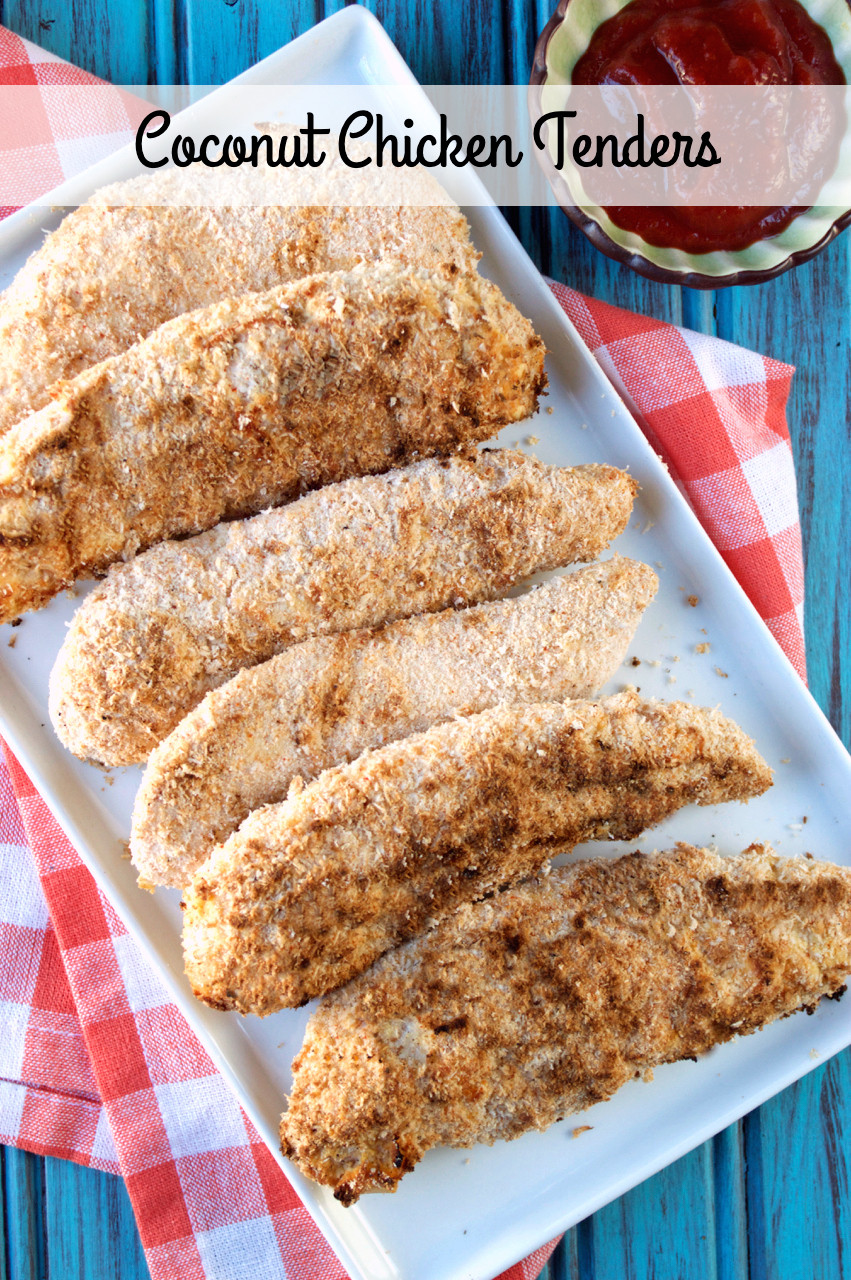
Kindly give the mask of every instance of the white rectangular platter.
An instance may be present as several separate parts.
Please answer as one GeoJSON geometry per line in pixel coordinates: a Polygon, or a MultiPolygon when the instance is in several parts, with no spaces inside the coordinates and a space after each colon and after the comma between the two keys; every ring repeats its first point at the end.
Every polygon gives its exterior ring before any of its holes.
{"type": "MultiPolygon", "coordinates": [[[[805,852],[840,862],[851,860],[851,760],[732,577],[622,402],[596,365],[497,210],[473,207],[470,218],[483,269],[533,322],[548,346],[549,411],[503,434],[503,444],[539,437],[533,452],[545,461],[565,465],[602,460],[629,469],[642,485],[633,520],[615,549],[657,566],[661,585],[630,650],[642,663],[622,669],[609,691],[634,682],[644,694],[720,706],[745,727],[776,772],[774,790],[751,805],[685,810],[638,844],[649,849],[685,839],[735,854],[755,840],[770,840],[785,855],[805,852]],[[708,640],[711,651],[699,655],[695,648],[708,640]]],[[[662,1068],[652,1083],[634,1083],[580,1118],[594,1129],[573,1140],[571,1121],[505,1145],[430,1153],[393,1196],[368,1196],[348,1211],[282,1161],[305,1204],[355,1280],[485,1280],[706,1139],[851,1042],[851,1007],[829,1002],[811,1018],[800,1015],[718,1050],[701,1061],[662,1068]]],[[[277,1153],[277,1123],[309,1008],[261,1020],[214,1012],[192,1000],[181,970],[178,894],[139,892],[131,866],[122,857],[139,770],[116,771],[111,779],[67,755],[53,735],[47,713],[47,677],[77,602],[63,596],[13,630],[0,627],[0,728],[98,881],[167,983],[176,1001],[272,1150],[277,1153]]],[[[242,81],[259,85],[327,83],[406,87],[414,104],[423,94],[379,25],[365,11],[350,7],[248,72],[242,81]]],[[[5,286],[57,217],[41,209],[16,214],[0,227],[0,286],[5,286]]],[[[96,187],[132,172],[130,157],[122,152],[55,192],[55,204],[76,203],[96,187]]]]}

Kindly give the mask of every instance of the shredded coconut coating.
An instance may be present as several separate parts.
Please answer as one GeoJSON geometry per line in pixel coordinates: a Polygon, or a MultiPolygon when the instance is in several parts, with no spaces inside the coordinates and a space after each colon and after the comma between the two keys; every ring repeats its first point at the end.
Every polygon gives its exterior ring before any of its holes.
{"type": "Polygon", "coordinates": [[[40,605],[70,584],[165,538],[180,536],[293,499],[307,489],[437,454],[450,453],[534,412],[545,382],[543,343],[496,286],[471,272],[454,277],[392,265],[311,276],[261,294],[248,294],[169,321],[142,342],[65,383],[51,404],[12,427],[0,442],[0,622],[40,605]]]}
{"type": "Polygon", "coordinates": [[[540,1130],[613,1095],[625,1082],[665,1063],[691,1058],[840,991],[851,968],[851,869],[802,859],[780,859],[769,847],[753,846],[735,859],[681,844],[666,853],[580,863],[463,909],[432,931],[389,954],[365,974],[322,1002],[308,1024],[303,1047],[293,1065],[294,1083],[280,1133],[284,1153],[309,1177],[333,1188],[336,1199],[350,1205],[365,1191],[390,1191],[434,1145],[466,1147],[540,1130]]]}
{"type": "Polygon", "coordinates": [[[74,753],[109,765],[142,761],[206,693],[239,672],[310,636],[372,626],[401,617],[494,598],[534,572],[594,558],[626,525],[636,486],[629,476],[608,465],[555,469],[515,451],[499,450],[451,460],[421,462],[377,477],[349,480],[244,522],[224,525],[190,540],[160,544],[127,565],[115,566],[77,611],[51,677],[51,716],[61,739],[74,753]]]}
{"type": "MultiPolygon", "coordinates": [[[[69,214],[25,265],[0,300],[0,435],[59,392],[51,386],[120,353],[175,316],[250,292],[262,292],[299,277],[322,271],[349,270],[361,262],[378,262],[392,258],[407,266],[472,270],[479,256],[470,242],[468,224],[457,208],[388,207],[164,207],[163,201],[177,202],[188,178],[171,171],[105,187],[87,204],[69,214]]],[[[239,182],[232,176],[215,175],[216,199],[239,199],[239,182]]],[[[208,181],[189,193],[191,200],[212,199],[208,181]]],[[[435,205],[444,196],[435,183],[435,205]]],[[[331,197],[337,206],[343,203],[339,192],[331,197]]]]}
{"type": "Polygon", "coordinates": [[[130,848],[142,884],[184,887],[217,845],[223,843],[255,808],[284,799],[294,777],[312,780],[324,770],[460,714],[476,713],[501,702],[557,701],[587,697],[599,690],[623,659],[640,617],[658,587],[657,575],[643,563],[618,558],[560,577],[520,598],[399,621],[380,630],[361,630],[304,641],[258,667],[245,670],[205,698],[152,753],[135,803],[130,848]]]}
{"type": "Polygon", "coordinates": [[[255,811],[203,867],[185,894],[184,943],[186,970],[196,996],[215,1007],[265,1015],[286,1006],[296,1006],[345,983],[389,950],[455,908],[540,871],[552,857],[588,839],[631,839],[688,803],[711,804],[758,795],[771,785],[771,772],[745,733],[718,712],[679,703],[642,702],[633,690],[599,701],[502,706],[437,726],[328,771],[281,803],[255,811]]]}

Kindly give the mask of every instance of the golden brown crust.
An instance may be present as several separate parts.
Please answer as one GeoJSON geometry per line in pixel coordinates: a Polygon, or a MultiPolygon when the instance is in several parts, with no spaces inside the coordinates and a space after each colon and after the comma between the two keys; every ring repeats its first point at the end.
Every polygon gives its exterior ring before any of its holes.
{"type": "Polygon", "coordinates": [[[293,1064],[294,1084],[281,1126],[282,1149],[307,1176],[334,1188],[335,1197],[349,1205],[365,1191],[392,1189],[433,1145],[467,1146],[517,1137],[608,1098],[628,1080],[663,1063],[700,1056],[715,1045],[769,1023],[840,989],[851,968],[851,869],[800,859],[782,859],[758,845],[736,859],[682,845],[668,853],[580,863],[461,910],[434,930],[382,958],[372,969],[322,1002],[308,1024],[303,1048],[293,1064]]]}
{"type": "Polygon", "coordinates": [[[111,765],[142,761],[205,694],[239,672],[310,636],[380,624],[400,617],[493,598],[533,572],[596,556],[627,522],[636,486],[629,476],[611,467],[551,468],[514,451],[498,450],[443,462],[427,461],[380,476],[347,481],[245,522],[226,524],[188,541],[160,544],[127,565],[115,566],[77,612],[51,677],[51,715],[60,738],[73,752],[111,765]]]}
{"type": "Polygon", "coordinates": [[[758,795],[771,785],[771,772],[745,734],[722,714],[681,703],[643,702],[631,691],[598,701],[503,706],[435,727],[328,771],[282,803],[257,810],[205,864],[185,894],[184,945],[187,972],[195,995],[214,1006],[264,1015],[334,989],[368,967],[379,956],[454,908],[540,871],[553,856],[589,839],[630,839],[688,803],[711,804],[758,795]]]}
{"type": "Polygon", "coordinates": [[[472,270],[478,257],[470,242],[467,222],[456,208],[378,207],[352,208],[218,207],[166,207],[160,201],[175,198],[173,170],[165,180],[161,175],[105,188],[91,202],[69,214],[24,267],[0,300],[0,436],[20,419],[48,403],[53,385],[125,350],[173,317],[248,292],[262,292],[288,281],[321,271],[349,270],[360,262],[393,259],[407,266],[472,270]]]}
{"type": "Polygon", "coordinates": [[[142,882],[183,887],[217,845],[225,841],[254,808],[283,799],[294,776],[311,780],[326,769],[459,714],[475,713],[500,702],[558,701],[591,696],[613,674],[658,583],[652,570],[638,562],[617,558],[558,578],[520,598],[408,619],[375,631],[356,631],[305,641],[261,665],[242,672],[206,697],[152,753],[136,799],[130,848],[142,882]]]}
{"type": "Polygon", "coordinates": [[[249,294],[171,320],[142,342],[65,383],[49,405],[15,425],[0,441],[0,622],[41,605],[69,584],[155,543],[288,501],[307,489],[458,449],[534,412],[545,382],[543,346],[528,323],[492,284],[471,273],[448,276],[390,265],[307,277],[262,294],[249,294]]]}

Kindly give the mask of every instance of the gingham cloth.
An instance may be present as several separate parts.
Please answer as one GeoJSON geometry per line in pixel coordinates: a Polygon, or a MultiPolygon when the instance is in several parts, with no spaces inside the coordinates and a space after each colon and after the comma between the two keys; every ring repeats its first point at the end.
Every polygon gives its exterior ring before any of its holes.
{"type": "MultiPolygon", "coordinates": [[[[15,760],[8,756],[9,771],[0,767],[0,1140],[121,1174],[126,1180],[153,1280],[345,1280],[345,1273],[187,1025],[15,760]]],[[[669,465],[722,554],[803,677],[801,541],[785,406],[793,369],[740,348],[619,310],[554,284],[552,290],[669,465]]],[[[125,97],[101,91],[69,117],[55,86],[93,83],[92,78],[0,28],[0,82],[36,85],[39,106],[25,138],[0,137],[0,177],[19,197],[8,201],[5,214],[131,138],[135,112],[125,97]]],[[[554,1248],[554,1241],[504,1273],[513,1280],[533,1280],[554,1248]]]]}

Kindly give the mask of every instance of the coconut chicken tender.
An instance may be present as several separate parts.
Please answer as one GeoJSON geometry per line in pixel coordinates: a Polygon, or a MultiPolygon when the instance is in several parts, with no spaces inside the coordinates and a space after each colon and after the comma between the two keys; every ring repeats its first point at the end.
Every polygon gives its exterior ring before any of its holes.
{"type": "Polygon", "coordinates": [[[665,853],[579,863],[462,909],[433,930],[382,958],[372,969],[323,1001],[309,1021],[280,1133],[283,1151],[309,1177],[332,1188],[337,1199],[351,1205],[364,1191],[393,1190],[429,1149],[438,1145],[461,1147],[519,1137],[608,1098],[630,1079],[664,1063],[691,1058],[839,991],[851,969],[851,869],[802,859],[780,859],[769,847],[754,846],[735,859],[684,845],[665,853]]]}
{"type": "MultiPolygon", "coordinates": [[[[342,207],[339,191],[331,208],[320,198],[307,208],[276,205],[271,182],[268,203],[244,203],[241,174],[189,175],[170,170],[102,188],[86,204],[70,213],[29,260],[0,299],[0,435],[60,392],[54,385],[122,352],[174,317],[249,292],[262,292],[299,277],[323,271],[349,270],[359,263],[396,259],[401,265],[454,271],[474,269],[478,256],[470,242],[467,222],[456,207],[407,207],[402,198],[397,206],[342,207]]],[[[440,205],[444,195],[434,183],[434,206],[440,205]]]]}
{"type": "Polygon", "coordinates": [[[496,451],[445,461],[426,461],[376,477],[350,480],[244,522],[228,523],[188,541],[164,543],[111,572],[77,611],[51,677],[51,715],[61,740],[76,754],[110,765],[141,761],[208,692],[238,673],[311,636],[377,625],[402,617],[494,598],[536,571],[594,558],[626,525],[636,486],[627,474],[607,466],[554,469],[514,451],[496,451]]]}
{"type": "Polygon", "coordinates": [[[756,796],[770,787],[771,772],[743,731],[719,713],[685,704],[644,701],[631,691],[598,701],[503,706],[441,725],[327,771],[282,803],[257,810],[205,864],[185,894],[184,949],[187,973],[195,995],[215,1007],[264,1014],[305,1002],[347,982],[386,951],[417,934],[437,917],[542,870],[554,854],[567,852],[586,839],[631,839],[689,803],[712,804],[756,796]]]}
{"type": "Polygon", "coordinates": [[[135,803],[130,852],[143,884],[184,886],[217,845],[225,841],[253,809],[284,799],[294,776],[310,780],[327,768],[356,758],[361,752],[422,731],[457,714],[469,714],[504,701],[520,702],[586,697],[599,690],[621,661],[642,613],[657,589],[656,574],[644,564],[618,557],[556,579],[522,597],[403,620],[377,630],[360,630],[309,640],[256,667],[245,670],[203,700],[152,754],[135,803]]]}
{"type": "Polygon", "coordinates": [[[12,427],[0,441],[0,622],[42,605],[80,577],[90,576],[152,544],[289,501],[308,489],[458,449],[494,435],[503,425],[529,417],[545,384],[543,343],[498,288],[472,272],[455,276],[389,265],[316,275],[258,294],[249,294],[170,320],[143,341],[64,384],[50,404],[12,427]]]}

